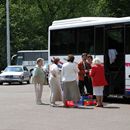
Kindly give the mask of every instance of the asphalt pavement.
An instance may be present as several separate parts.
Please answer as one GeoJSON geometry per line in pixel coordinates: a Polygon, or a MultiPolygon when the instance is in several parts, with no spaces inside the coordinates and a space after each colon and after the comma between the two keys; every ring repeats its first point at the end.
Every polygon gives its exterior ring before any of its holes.
{"type": "Polygon", "coordinates": [[[28,85],[24,84],[25,85],[12,84],[14,85],[3,84],[5,85],[0,85],[0,130],[130,130],[130,104],[126,102],[105,102],[104,104],[104,108],[97,108],[93,106],[84,108],[66,108],[62,107],[62,103],[58,102],[59,106],[57,107],[52,107],[49,105],[49,101],[50,91],[48,86],[44,86],[43,93],[42,102],[43,100],[44,105],[36,105],[35,102],[35,97],[34,88],[32,84],[28,85]]]}

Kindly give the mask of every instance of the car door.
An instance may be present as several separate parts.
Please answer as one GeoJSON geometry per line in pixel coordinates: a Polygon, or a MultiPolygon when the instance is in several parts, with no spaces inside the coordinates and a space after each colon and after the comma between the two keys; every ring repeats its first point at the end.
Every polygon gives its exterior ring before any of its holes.
{"type": "Polygon", "coordinates": [[[24,70],[24,80],[29,80],[30,76],[30,72],[28,71],[27,67],[24,66],[23,68],[24,70]]]}

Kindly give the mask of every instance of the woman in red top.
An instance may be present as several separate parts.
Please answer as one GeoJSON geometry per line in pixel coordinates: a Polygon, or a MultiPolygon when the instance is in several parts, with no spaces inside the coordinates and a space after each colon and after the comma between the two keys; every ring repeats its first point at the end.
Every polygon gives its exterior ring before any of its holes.
{"type": "Polygon", "coordinates": [[[92,83],[94,96],[95,95],[96,95],[97,103],[97,105],[95,106],[99,107],[103,107],[103,102],[102,104],[103,100],[103,90],[105,85],[107,85],[107,81],[106,81],[104,72],[104,68],[103,64],[101,64],[100,60],[96,58],[93,60],[93,65],[91,71],[90,70],[89,74],[92,79],[92,83]]]}

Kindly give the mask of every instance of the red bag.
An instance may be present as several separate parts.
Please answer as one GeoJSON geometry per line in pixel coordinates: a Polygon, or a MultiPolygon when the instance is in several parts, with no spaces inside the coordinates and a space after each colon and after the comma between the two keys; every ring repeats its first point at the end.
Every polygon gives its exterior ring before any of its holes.
{"type": "Polygon", "coordinates": [[[65,106],[68,107],[74,107],[74,102],[72,101],[65,101],[65,106]]]}
{"type": "Polygon", "coordinates": [[[96,105],[96,101],[94,100],[87,100],[85,101],[84,102],[84,106],[89,106],[96,105]]]}

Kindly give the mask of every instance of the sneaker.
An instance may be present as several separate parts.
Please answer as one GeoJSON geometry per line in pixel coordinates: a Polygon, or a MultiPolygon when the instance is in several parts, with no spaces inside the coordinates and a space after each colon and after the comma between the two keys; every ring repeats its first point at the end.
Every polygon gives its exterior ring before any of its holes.
{"type": "Polygon", "coordinates": [[[97,103],[96,107],[103,107],[103,105],[98,105],[97,103]]]}

